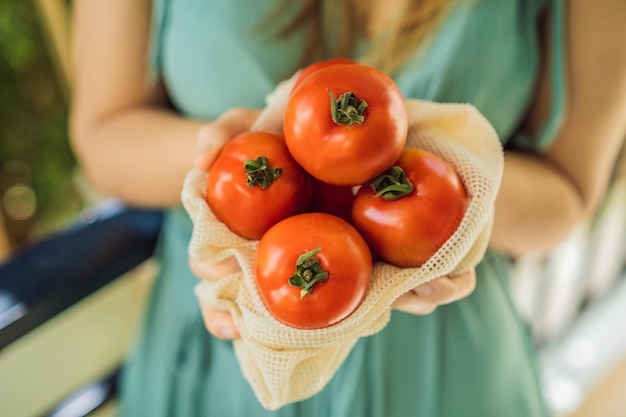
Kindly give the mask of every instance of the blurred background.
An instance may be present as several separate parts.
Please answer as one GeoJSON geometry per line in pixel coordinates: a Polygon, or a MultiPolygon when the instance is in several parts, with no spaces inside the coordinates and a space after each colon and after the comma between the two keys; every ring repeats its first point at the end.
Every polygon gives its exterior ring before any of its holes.
{"type": "MultiPolygon", "coordinates": [[[[158,213],[128,209],[114,200],[95,195],[84,185],[69,145],[67,125],[70,73],[69,68],[70,2],[66,0],[0,0],[0,416],[15,417],[63,416],[114,416],[117,372],[136,331],[156,267],[150,256],[160,226],[158,213]]],[[[575,230],[570,238],[548,255],[531,255],[518,260],[511,283],[519,310],[541,352],[545,396],[556,417],[626,417],[626,159],[623,155],[615,170],[609,191],[597,216],[575,230]]]]}
{"type": "Polygon", "coordinates": [[[0,196],[1,200],[0,231],[0,253],[15,250],[44,235],[63,227],[74,218],[84,205],[75,180],[75,161],[69,146],[67,135],[68,93],[64,69],[60,68],[61,60],[54,47],[54,41],[42,20],[36,4],[30,1],[0,0],[0,196]]]}

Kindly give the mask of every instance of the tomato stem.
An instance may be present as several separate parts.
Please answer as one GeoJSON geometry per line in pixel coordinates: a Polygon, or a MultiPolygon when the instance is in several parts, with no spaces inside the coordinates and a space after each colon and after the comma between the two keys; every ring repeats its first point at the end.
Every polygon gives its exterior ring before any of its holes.
{"type": "Polygon", "coordinates": [[[408,195],[413,191],[413,186],[407,178],[403,169],[398,166],[394,166],[371,182],[370,186],[376,194],[371,198],[381,197],[387,200],[395,200],[408,195]]]}
{"type": "Polygon", "coordinates": [[[364,112],[368,105],[365,100],[359,100],[353,92],[345,92],[336,98],[329,88],[327,90],[330,96],[331,106],[331,115],[333,122],[339,125],[344,125],[348,128],[355,123],[363,123],[365,119],[364,112]]]}
{"type": "Polygon", "coordinates": [[[245,161],[244,166],[247,176],[247,186],[254,186],[259,185],[263,190],[269,187],[275,179],[279,178],[282,173],[282,168],[272,168],[269,164],[267,157],[263,156],[259,156],[254,159],[249,159],[245,161]]]}
{"type": "Polygon", "coordinates": [[[300,255],[296,261],[296,273],[289,278],[289,285],[301,288],[300,299],[304,298],[304,296],[311,294],[313,287],[318,283],[328,279],[329,275],[326,271],[322,270],[318,259],[313,257],[320,252],[322,248],[318,247],[318,248],[300,255]]]}

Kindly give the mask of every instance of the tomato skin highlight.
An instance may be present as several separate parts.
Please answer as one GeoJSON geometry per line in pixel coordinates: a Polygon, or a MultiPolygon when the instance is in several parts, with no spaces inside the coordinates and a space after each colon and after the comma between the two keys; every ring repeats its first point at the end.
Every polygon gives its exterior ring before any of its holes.
{"type": "Polygon", "coordinates": [[[283,122],[283,129],[287,145],[291,153],[301,166],[314,177],[329,184],[347,186],[361,185],[387,170],[397,159],[405,146],[408,128],[407,113],[404,100],[401,93],[391,78],[382,72],[368,66],[357,64],[339,64],[323,68],[308,76],[293,93],[287,105],[283,122]],[[356,98],[368,102],[363,114],[364,122],[345,125],[334,123],[331,113],[331,92],[335,99],[348,92],[353,92],[356,98]]]}
{"type": "Polygon", "coordinates": [[[338,323],[347,317],[360,305],[368,290],[372,271],[372,258],[367,244],[355,229],[347,222],[335,216],[324,213],[305,213],[287,218],[274,226],[263,236],[258,245],[255,263],[255,277],[258,293],[269,313],[280,322],[291,327],[310,330],[328,327],[338,323]],[[301,288],[289,285],[289,278],[295,273],[295,265],[298,257],[317,248],[322,249],[315,256],[323,270],[328,272],[328,279],[316,284],[309,295],[301,296],[301,288]]]}
{"type": "Polygon", "coordinates": [[[346,58],[336,57],[338,58],[332,58],[325,60],[315,62],[303,68],[298,75],[294,83],[292,89],[292,93],[300,85],[302,81],[310,75],[318,70],[331,66],[341,64],[356,64],[356,62],[350,59],[346,58]]]}
{"type": "Polygon", "coordinates": [[[206,186],[206,201],[217,219],[227,225],[231,231],[247,239],[259,239],[272,226],[286,217],[306,211],[310,203],[311,193],[311,178],[297,163],[291,156],[281,135],[267,132],[246,132],[236,137],[225,145],[216,158],[210,169],[206,186]],[[248,186],[247,175],[244,165],[247,160],[254,159],[261,155],[267,157],[270,166],[283,169],[280,176],[274,180],[268,188],[263,189],[259,186],[248,186]]]}
{"type": "Polygon", "coordinates": [[[413,184],[413,191],[408,195],[395,200],[386,200],[380,196],[374,197],[376,193],[367,185],[362,186],[357,193],[352,212],[353,223],[366,240],[372,251],[386,261],[400,267],[418,267],[424,264],[452,235],[460,224],[468,206],[468,195],[462,182],[455,170],[445,161],[432,153],[419,149],[406,149],[395,164],[403,169],[408,179],[413,184]]]}

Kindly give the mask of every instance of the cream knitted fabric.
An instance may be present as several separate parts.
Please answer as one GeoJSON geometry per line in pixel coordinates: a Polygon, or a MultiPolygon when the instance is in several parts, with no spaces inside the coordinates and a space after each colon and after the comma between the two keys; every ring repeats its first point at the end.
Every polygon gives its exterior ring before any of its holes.
{"type": "MultiPolygon", "coordinates": [[[[265,309],[256,291],[253,273],[256,241],[247,240],[236,235],[214,217],[204,199],[207,174],[199,171],[191,171],[186,178],[182,195],[182,201],[194,224],[189,253],[195,259],[212,262],[234,255],[243,270],[215,282],[200,282],[196,288],[196,295],[210,306],[231,311],[242,338],[234,342],[235,351],[243,374],[253,389],[260,403],[267,409],[277,409],[288,403],[308,398],[321,390],[331,378],[359,338],[377,333],[386,325],[390,317],[390,306],[396,298],[420,284],[440,276],[459,273],[474,267],[484,255],[491,230],[494,202],[500,183],[503,167],[503,153],[497,134],[487,120],[472,106],[465,104],[444,104],[415,100],[406,100],[409,120],[409,132],[406,146],[425,149],[447,160],[458,172],[470,196],[470,202],[461,224],[451,238],[420,268],[400,268],[381,262],[375,264],[370,288],[364,301],[353,314],[335,326],[317,330],[297,330],[276,321],[265,309]]],[[[266,107],[252,129],[282,132],[282,120],[293,78],[281,84],[268,98],[266,107]]]]}

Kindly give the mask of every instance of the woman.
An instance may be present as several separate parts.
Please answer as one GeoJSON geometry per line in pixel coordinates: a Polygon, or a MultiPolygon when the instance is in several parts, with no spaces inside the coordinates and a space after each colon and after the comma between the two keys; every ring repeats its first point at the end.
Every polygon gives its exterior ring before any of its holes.
{"type": "MultiPolygon", "coordinates": [[[[72,119],[73,144],[85,172],[94,185],[135,205],[169,208],[157,253],[162,265],[140,340],[123,378],[121,411],[124,416],[388,416],[545,416],[533,348],[510,299],[506,279],[509,258],[531,251],[545,251],[563,239],[575,225],[594,211],[603,194],[626,127],[626,57],[616,49],[626,41],[626,33],[619,29],[626,9],[625,2],[571,0],[564,6],[560,0],[373,2],[340,1],[261,2],[252,0],[139,1],[111,0],[106,2],[78,1],[75,5],[75,40],[76,72],[72,119]],[[197,281],[188,264],[186,252],[192,225],[179,203],[182,179],[195,166],[207,169],[222,145],[235,135],[248,129],[263,105],[265,95],[303,63],[299,59],[321,59],[343,54],[377,66],[391,74],[405,97],[445,102],[471,102],[492,122],[506,147],[506,167],[498,200],[490,251],[476,269],[458,277],[442,277],[401,296],[388,326],[378,334],[361,340],[324,390],[312,398],[271,412],[261,408],[240,372],[229,340],[239,336],[228,313],[198,305],[192,290],[197,281]]],[[[191,269],[201,279],[218,279],[237,267],[230,261],[211,267],[191,260],[191,269]]]]}

